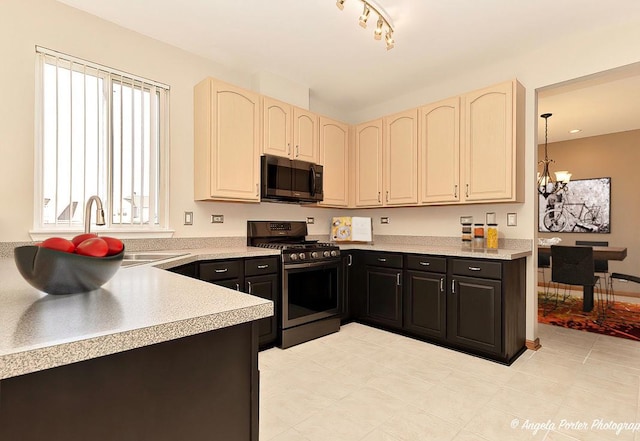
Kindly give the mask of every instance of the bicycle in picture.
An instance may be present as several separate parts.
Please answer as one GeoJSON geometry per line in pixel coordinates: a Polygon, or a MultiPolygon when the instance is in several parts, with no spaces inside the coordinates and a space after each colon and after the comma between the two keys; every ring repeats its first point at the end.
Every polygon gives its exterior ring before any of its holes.
{"type": "Polygon", "coordinates": [[[566,196],[561,193],[550,195],[547,200],[547,207],[544,214],[543,220],[543,224],[546,229],[551,232],[590,232],[595,233],[600,231],[604,228],[601,217],[601,207],[594,205],[589,206],[584,202],[575,203],[569,202],[566,196]]]}

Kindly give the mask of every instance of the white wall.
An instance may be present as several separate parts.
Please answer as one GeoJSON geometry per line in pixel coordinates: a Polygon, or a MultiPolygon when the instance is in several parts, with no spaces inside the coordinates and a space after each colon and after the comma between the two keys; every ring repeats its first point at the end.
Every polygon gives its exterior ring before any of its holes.
{"type": "MultiPolygon", "coordinates": [[[[176,236],[189,237],[243,235],[247,219],[282,219],[316,217],[318,223],[309,230],[313,234],[326,233],[329,216],[342,211],[307,208],[278,204],[234,204],[193,201],[193,86],[204,77],[212,76],[246,88],[255,87],[255,77],[245,72],[238,72],[127,30],[51,0],[1,0],[0,52],[3,56],[0,72],[0,159],[0,241],[26,241],[32,224],[33,200],[34,99],[35,67],[34,46],[39,45],[153,79],[171,85],[171,226],[176,229],[176,236]],[[182,211],[194,211],[194,227],[182,226],[182,211]],[[220,225],[209,224],[209,214],[224,214],[226,222],[220,225]]],[[[541,50],[451,77],[447,82],[435,84],[351,115],[342,115],[310,92],[310,109],[352,123],[360,122],[517,77],[526,88],[526,182],[530,182],[524,204],[452,207],[431,207],[357,211],[376,217],[383,213],[391,217],[391,224],[382,227],[376,222],[376,232],[391,234],[418,234],[447,236],[459,234],[458,216],[469,215],[482,219],[486,211],[497,211],[500,224],[505,223],[506,212],[518,213],[518,227],[500,228],[504,237],[531,239],[535,237],[535,215],[534,180],[536,164],[535,129],[537,123],[535,90],[548,85],[639,61],[640,22],[611,29],[598,29],[595,25],[590,32],[555,42],[541,50]]],[[[535,267],[529,258],[527,287],[527,338],[532,339],[536,333],[535,267]]]]}

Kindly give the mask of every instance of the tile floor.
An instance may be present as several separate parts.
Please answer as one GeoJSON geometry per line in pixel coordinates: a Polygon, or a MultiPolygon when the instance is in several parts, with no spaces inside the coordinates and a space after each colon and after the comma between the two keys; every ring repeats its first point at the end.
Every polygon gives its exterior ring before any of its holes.
{"type": "Polygon", "coordinates": [[[412,441],[575,440],[617,440],[640,441],[640,343],[622,339],[539,324],[539,336],[543,347],[538,351],[527,351],[510,367],[505,366],[359,324],[348,324],[338,333],[284,350],[275,348],[259,353],[259,363],[261,374],[260,441],[412,441]],[[639,427],[622,428],[623,423],[639,427]]]}

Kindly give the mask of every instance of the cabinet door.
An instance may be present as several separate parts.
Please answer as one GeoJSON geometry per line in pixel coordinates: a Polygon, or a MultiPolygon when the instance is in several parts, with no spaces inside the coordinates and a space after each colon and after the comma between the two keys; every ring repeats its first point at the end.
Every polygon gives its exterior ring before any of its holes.
{"type": "Polygon", "coordinates": [[[208,79],[198,84],[195,89],[194,98],[195,111],[194,126],[194,194],[196,200],[259,201],[259,160],[260,128],[260,104],[259,95],[212,79],[208,79]]]}
{"type": "Polygon", "coordinates": [[[418,271],[406,271],[405,276],[404,303],[404,316],[403,329],[417,334],[421,336],[444,339],[446,335],[446,305],[445,274],[441,274],[418,271]]]}
{"type": "Polygon", "coordinates": [[[234,279],[228,279],[216,281],[211,283],[231,289],[239,291],[242,289],[242,279],[236,278],[234,279]]]}
{"type": "Polygon", "coordinates": [[[348,157],[349,153],[348,144],[348,125],[324,117],[320,117],[320,163],[324,168],[323,184],[324,198],[319,204],[325,206],[344,207],[348,207],[348,157]]]}
{"type": "Polygon", "coordinates": [[[367,207],[382,206],[382,162],[383,158],[382,137],[382,120],[379,119],[374,121],[356,126],[355,131],[355,206],[358,207],[367,207]]]}
{"type": "Polygon", "coordinates": [[[280,288],[279,283],[279,278],[275,273],[268,275],[245,277],[245,282],[244,291],[252,295],[273,301],[274,303],[274,316],[261,319],[258,322],[259,344],[262,347],[275,343],[277,332],[277,301],[279,297],[280,288]]]}
{"type": "Polygon", "coordinates": [[[292,143],[291,139],[292,135],[292,105],[268,97],[264,97],[262,103],[263,144],[262,149],[263,153],[284,157],[291,157],[292,151],[292,143]]]}
{"type": "Polygon", "coordinates": [[[365,315],[368,320],[384,325],[395,328],[402,328],[402,299],[401,282],[402,270],[398,269],[369,266],[366,266],[366,306],[365,315]]]}
{"type": "Polygon", "coordinates": [[[494,354],[502,354],[502,334],[501,281],[460,276],[453,276],[447,303],[447,340],[459,346],[494,354]]]}
{"type": "Polygon", "coordinates": [[[513,133],[513,117],[514,103],[513,82],[508,82],[467,94],[464,98],[465,121],[464,142],[464,199],[468,201],[481,201],[508,200],[512,199],[515,182],[515,159],[513,133]]]}
{"type": "Polygon", "coordinates": [[[420,108],[419,113],[419,125],[420,129],[419,142],[419,157],[420,171],[419,175],[420,203],[458,202],[460,193],[460,114],[459,97],[451,99],[420,108]]]}
{"type": "Polygon", "coordinates": [[[294,107],[293,112],[294,117],[293,122],[293,138],[294,142],[293,159],[317,163],[318,161],[318,145],[319,141],[318,128],[318,116],[311,112],[300,108],[294,107]]]}
{"type": "Polygon", "coordinates": [[[411,205],[418,203],[418,174],[417,109],[407,111],[390,116],[384,118],[384,189],[384,204],[389,206],[398,205],[411,205]]]}

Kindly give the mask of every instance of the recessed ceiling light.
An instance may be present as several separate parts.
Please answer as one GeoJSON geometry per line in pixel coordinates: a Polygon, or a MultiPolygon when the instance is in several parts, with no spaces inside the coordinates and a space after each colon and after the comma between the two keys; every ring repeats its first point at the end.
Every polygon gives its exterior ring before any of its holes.
{"type": "Polygon", "coordinates": [[[573,134],[574,134],[578,133],[582,131],[582,129],[572,129],[571,131],[570,129],[568,133],[573,134]]]}

